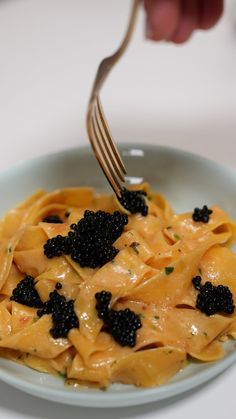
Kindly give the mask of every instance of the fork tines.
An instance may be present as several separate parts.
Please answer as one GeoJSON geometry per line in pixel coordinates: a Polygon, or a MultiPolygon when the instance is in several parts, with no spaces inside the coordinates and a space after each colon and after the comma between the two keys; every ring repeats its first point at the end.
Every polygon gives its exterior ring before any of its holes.
{"type": "Polygon", "coordinates": [[[96,95],[93,102],[91,109],[90,118],[91,126],[91,144],[102,169],[109,182],[117,195],[120,196],[121,186],[121,182],[125,182],[124,174],[126,174],[126,170],[120,155],[116,146],[114,142],[105,117],[99,97],[96,95]]]}

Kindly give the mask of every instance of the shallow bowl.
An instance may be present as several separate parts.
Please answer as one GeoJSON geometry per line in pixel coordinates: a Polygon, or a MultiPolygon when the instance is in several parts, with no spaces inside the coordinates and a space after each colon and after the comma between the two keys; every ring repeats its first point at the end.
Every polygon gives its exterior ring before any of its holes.
{"type": "MultiPolygon", "coordinates": [[[[220,206],[236,219],[236,174],[227,168],[207,159],[194,154],[167,147],[142,144],[128,144],[119,146],[129,175],[128,182],[137,183],[144,180],[150,183],[152,188],[164,194],[177,212],[186,212],[197,206],[201,207],[206,203],[209,207],[215,204],[220,206]]],[[[230,366],[236,359],[236,350],[234,342],[229,342],[226,346],[226,355],[224,359],[217,362],[205,363],[192,363],[165,385],[149,389],[141,389],[118,384],[113,385],[106,391],[66,388],[62,380],[38,372],[4,359],[0,359],[0,379],[18,389],[41,398],[71,405],[97,407],[121,407],[141,404],[164,399],[183,393],[206,382],[230,366]]],[[[90,148],[76,148],[37,158],[14,167],[0,174],[0,216],[39,188],[50,190],[60,187],[71,186],[93,186],[100,191],[109,190],[107,183],[92,153],[90,148]]]]}

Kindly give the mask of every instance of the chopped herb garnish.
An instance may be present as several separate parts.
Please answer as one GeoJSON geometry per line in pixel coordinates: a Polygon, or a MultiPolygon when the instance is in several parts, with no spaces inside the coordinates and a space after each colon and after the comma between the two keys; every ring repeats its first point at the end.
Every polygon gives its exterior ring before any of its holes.
{"type": "Polygon", "coordinates": [[[160,318],[160,317],[156,315],[156,316],[153,317],[157,320],[161,319],[160,318]]]}
{"type": "Polygon", "coordinates": [[[65,380],[67,377],[66,373],[63,373],[59,371],[58,372],[59,377],[60,377],[65,380]]]}
{"type": "Polygon", "coordinates": [[[204,331],[203,334],[207,337],[208,336],[207,332],[204,331]]]}
{"type": "Polygon", "coordinates": [[[166,229],[169,230],[173,227],[171,226],[167,226],[166,229]]]}
{"type": "Polygon", "coordinates": [[[178,234],[174,234],[174,237],[177,241],[181,239],[179,235],[178,234]]]}
{"type": "Polygon", "coordinates": [[[169,267],[165,267],[165,271],[166,275],[167,275],[171,274],[174,270],[174,267],[168,266],[169,267]]]}
{"type": "Polygon", "coordinates": [[[139,253],[138,247],[140,246],[140,243],[136,242],[132,242],[130,245],[130,247],[134,250],[136,254],[140,254],[139,253]]]}

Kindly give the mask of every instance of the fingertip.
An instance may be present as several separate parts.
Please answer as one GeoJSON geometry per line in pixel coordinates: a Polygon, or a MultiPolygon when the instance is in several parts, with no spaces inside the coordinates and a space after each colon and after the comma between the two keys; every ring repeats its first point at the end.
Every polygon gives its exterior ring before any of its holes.
{"type": "Polygon", "coordinates": [[[207,30],[215,26],[215,25],[219,20],[223,13],[224,7],[224,0],[200,0],[200,10],[199,27],[200,29],[207,30]]]}
{"type": "Polygon", "coordinates": [[[147,12],[146,31],[146,37],[150,40],[157,41],[170,39],[177,27],[180,19],[181,13],[181,4],[180,0],[145,0],[145,8],[147,12]]]}
{"type": "Polygon", "coordinates": [[[192,37],[193,33],[196,28],[185,28],[182,24],[178,31],[171,39],[172,42],[176,44],[182,44],[186,42],[192,37]]]}
{"type": "Polygon", "coordinates": [[[188,0],[183,0],[183,14],[178,27],[171,39],[171,41],[177,44],[181,44],[189,40],[191,37],[194,31],[198,28],[199,20],[199,5],[198,0],[191,0],[191,2],[188,0]]]}

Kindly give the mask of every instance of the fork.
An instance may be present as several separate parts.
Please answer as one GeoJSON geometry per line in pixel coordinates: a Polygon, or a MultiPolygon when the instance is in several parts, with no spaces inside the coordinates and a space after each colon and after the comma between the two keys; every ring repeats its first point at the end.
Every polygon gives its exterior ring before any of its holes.
{"type": "Polygon", "coordinates": [[[88,105],[86,123],[87,121],[87,131],[93,151],[109,183],[117,196],[120,197],[122,188],[121,183],[125,181],[126,168],[114,141],[105,116],[99,96],[100,90],[109,72],[126,50],[134,29],[138,8],[140,0],[133,0],[130,17],[125,35],[121,44],[114,54],[102,60],[97,71],[88,105]]]}

